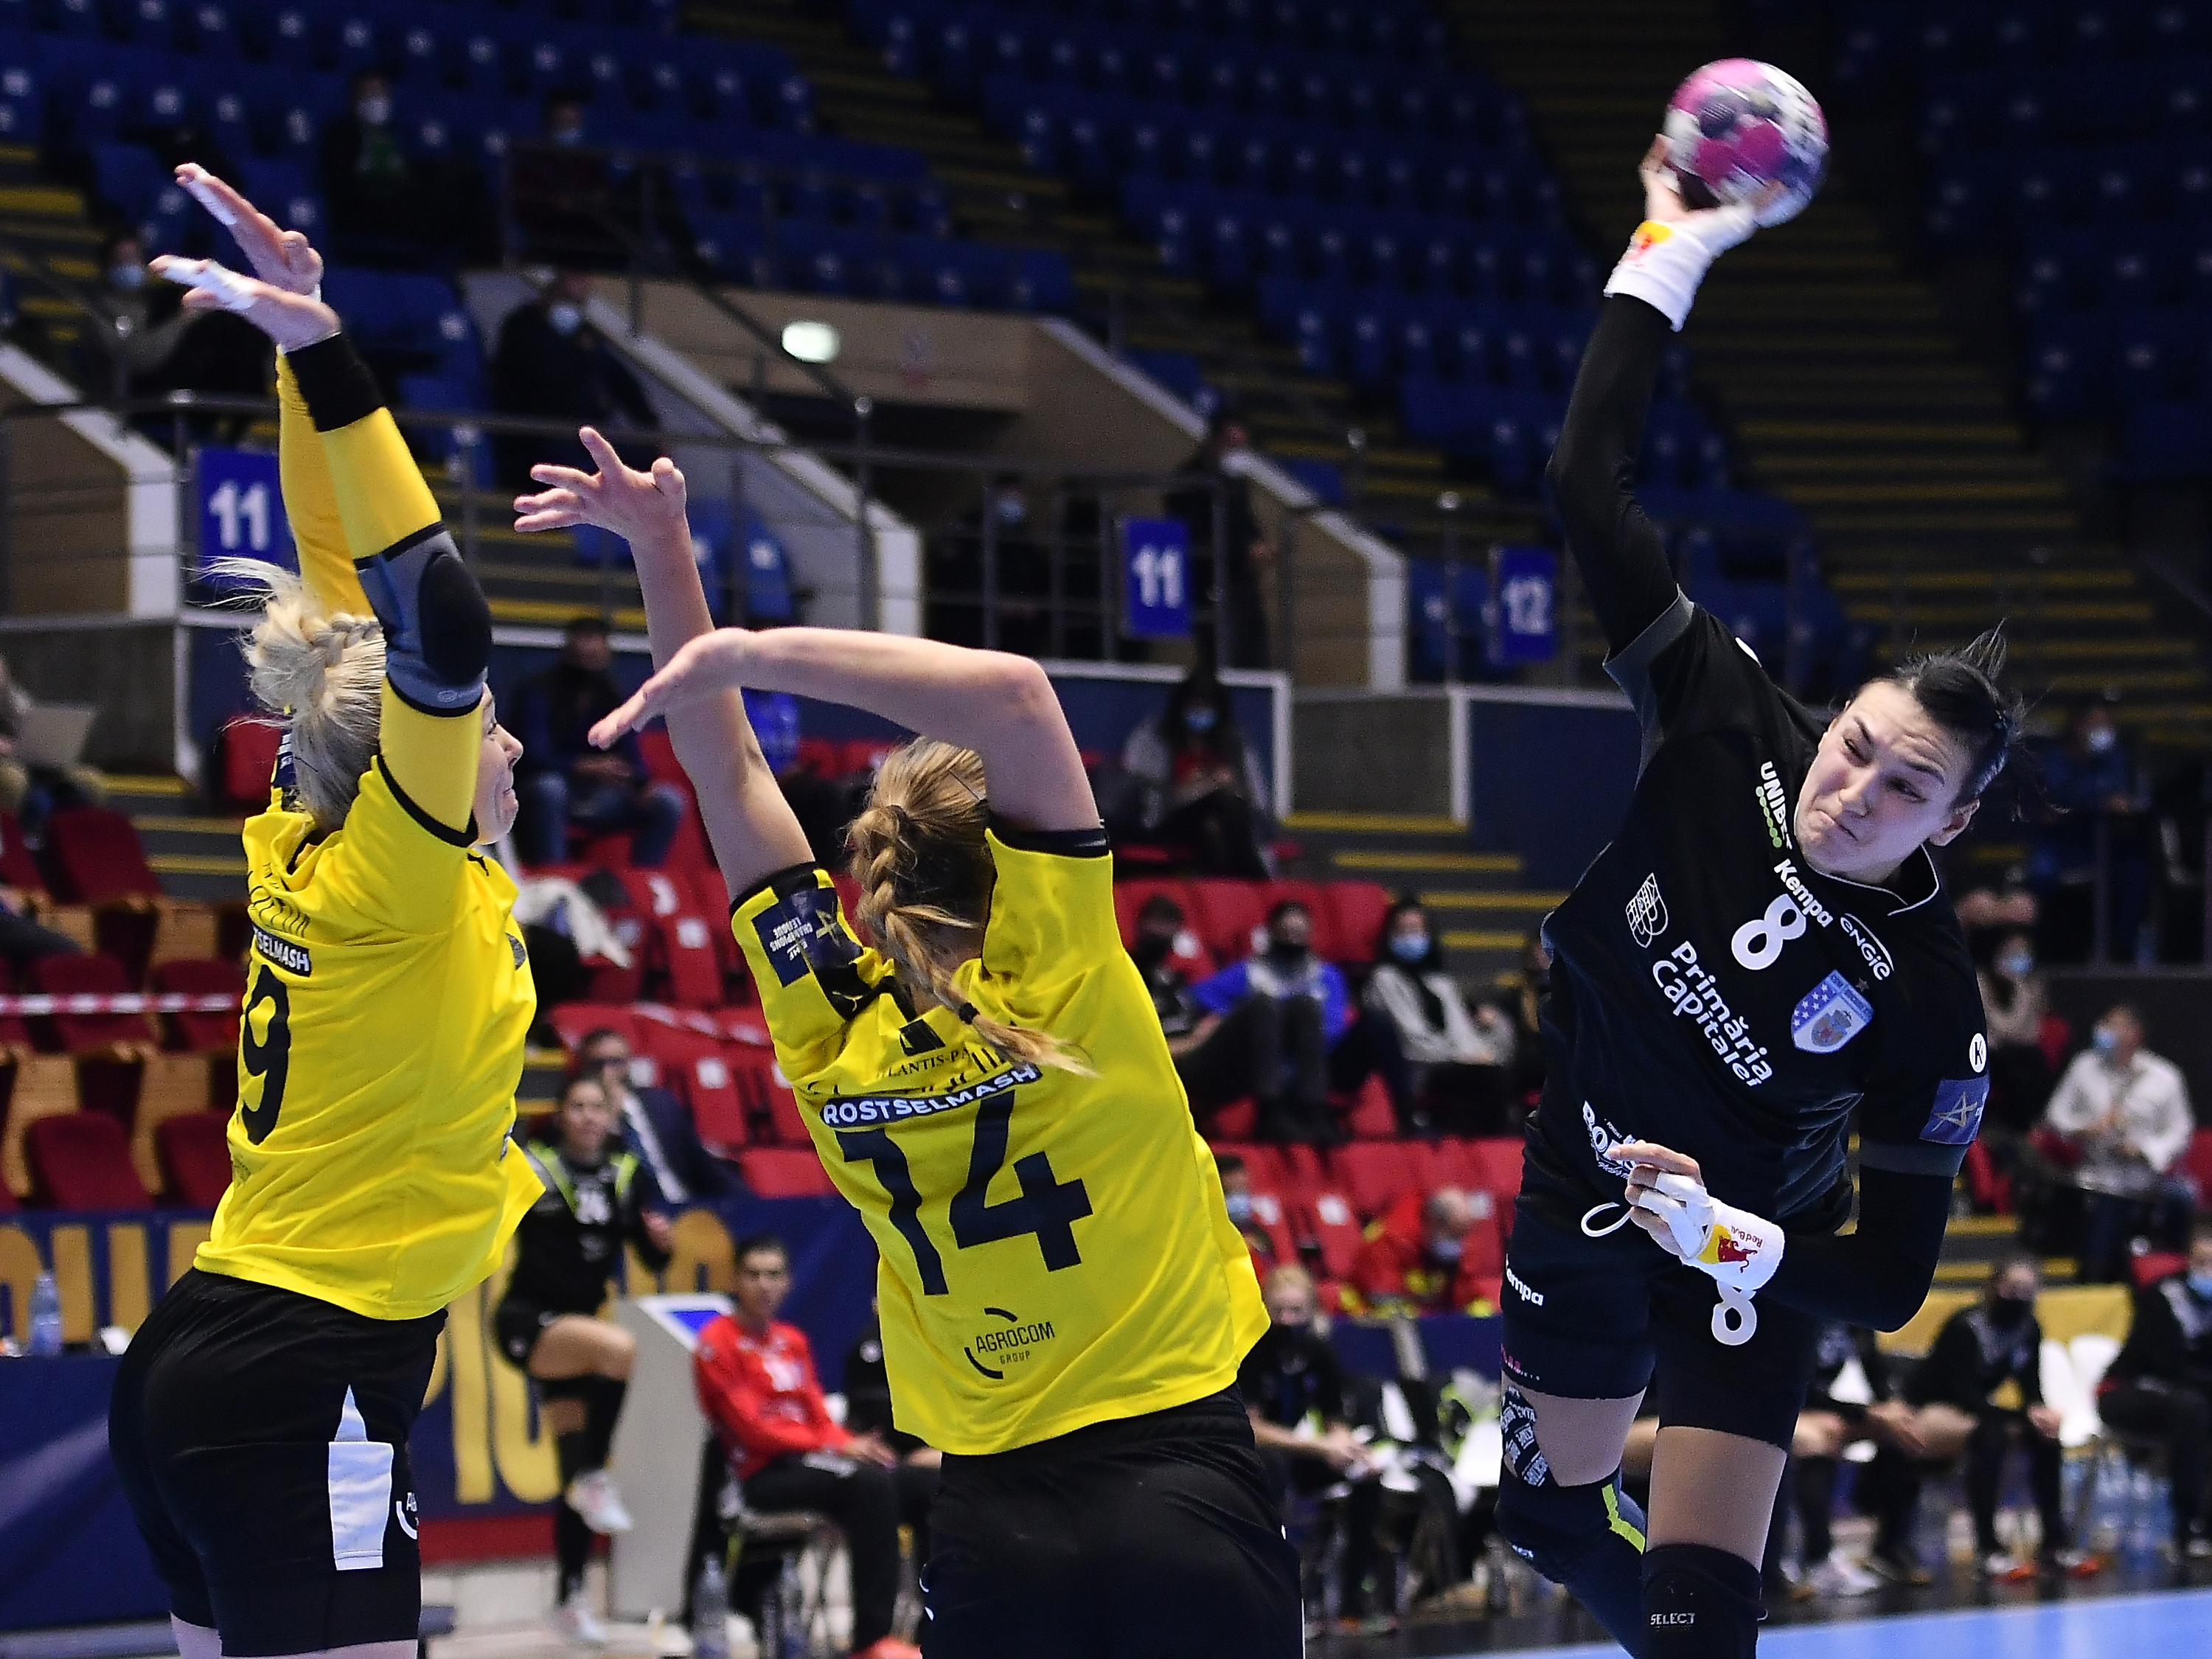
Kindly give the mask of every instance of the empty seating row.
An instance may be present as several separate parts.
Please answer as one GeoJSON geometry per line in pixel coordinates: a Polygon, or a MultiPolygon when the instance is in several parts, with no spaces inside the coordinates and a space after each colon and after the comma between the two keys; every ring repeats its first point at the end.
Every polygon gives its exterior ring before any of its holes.
{"type": "Polygon", "coordinates": [[[2212,19],[2202,8],[2171,0],[2075,0],[2075,3],[2025,4],[1985,0],[1858,0],[1838,19],[1837,81],[1849,95],[1879,96],[1910,78],[1984,67],[2089,67],[2113,59],[2149,67],[2178,54],[2212,51],[2212,19]]]}
{"type": "Polygon", "coordinates": [[[1930,238],[1940,249],[1966,248],[1990,236],[2019,239],[2034,245],[2071,227],[2087,227],[2109,237],[2170,234],[2195,239],[2212,216],[2212,141],[2195,138],[2181,142],[2087,147],[2069,150],[2027,149],[1947,157],[1933,170],[1924,217],[1930,238]]]}
{"type": "Polygon", "coordinates": [[[19,1193],[9,1182],[0,1182],[0,1212],[17,1206],[19,1200],[37,1207],[94,1212],[146,1210],[154,1207],[157,1194],[167,1207],[210,1211],[219,1201],[231,1174],[225,1112],[196,1109],[163,1118],[153,1133],[150,1165],[118,1121],[100,1112],[86,1111],[43,1117],[29,1123],[20,1145],[26,1183],[19,1193]]]}

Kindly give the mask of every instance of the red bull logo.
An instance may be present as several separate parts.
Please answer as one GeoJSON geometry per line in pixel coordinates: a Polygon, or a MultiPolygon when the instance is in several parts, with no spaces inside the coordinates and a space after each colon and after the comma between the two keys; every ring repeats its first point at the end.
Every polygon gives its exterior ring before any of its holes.
{"type": "Polygon", "coordinates": [[[1744,1264],[1753,1260],[1757,1253],[1755,1242],[1745,1242],[1727,1227],[1716,1225],[1705,1249],[1700,1254],[1700,1260],[1717,1265],[1744,1264]]]}

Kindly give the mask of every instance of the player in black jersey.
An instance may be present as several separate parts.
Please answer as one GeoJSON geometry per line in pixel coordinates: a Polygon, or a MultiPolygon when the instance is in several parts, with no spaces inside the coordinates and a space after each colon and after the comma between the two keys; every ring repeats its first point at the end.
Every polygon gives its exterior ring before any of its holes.
{"type": "Polygon", "coordinates": [[[533,1140],[526,1149],[548,1189],[520,1223],[514,1268],[493,1318],[501,1352],[532,1377],[554,1443],[563,1491],[554,1517],[559,1590],[555,1626],[574,1641],[595,1646],[605,1638],[580,1595],[592,1534],[627,1531],[632,1524],[605,1464],[635,1353],[630,1334],[596,1316],[625,1241],[654,1272],[668,1261],[672,1231],[652,1174],[614,1138],[617,1112],[598,1073],[587,1071],[573,1077],[563,1090],[552,1139],[533,1140]]]}
{"type": "Polygon", "coordinates": [[[1503,1533],[1547,1575],[1571,1586],[1627,1650],[1648,1659],[1729,1659],[1754,1651],[1764,1536],[1823,1318],[1893,1329],[1922,1304],[1939,1254],[1953,1181],[1986,1097],[1986,1044],[1973,966],[1927,849],[1961,834],[2014,742],[2018,708],[1996,686],[2002,638],[1911,664],[1869,684],[1831,719],[1784,695],[1723,624],[1680,594],[1656,534],[1629,492],[1658,366],[1712,258],[1751,234],[1753,207],[1687,211],[1656,145],[1644,164],[1648,216],[1609,283],[1547,477],[1610,649],[1607,670],[1630,696],[1644,728],[1641,771],[1625,824],[1545,925],[1554,960],[1543,1025],[1548,1081],[1530,1135],[1505,1273],[1506,1468],[1497,1515],[1503,1533]],[[1620,1449],[1654,1373],[1660,1417],[1648,1525],[1617,1488],[1620,1449]],[[1855,1121],[1860,1144],[1856,1231],[1837,1236],[1854,1202],[1844,1142],[1855,1121]]]}

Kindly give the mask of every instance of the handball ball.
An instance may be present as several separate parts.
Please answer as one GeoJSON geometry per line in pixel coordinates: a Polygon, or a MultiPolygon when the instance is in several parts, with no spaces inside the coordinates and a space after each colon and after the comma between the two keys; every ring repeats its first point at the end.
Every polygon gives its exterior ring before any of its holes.
{"type": "Polygon", "coordinates": [[[1771,181],[1784,186],[1781,197],[1757,216],[1762,227],[1790,220],[1809,203],[1824,177],[1828,150],[1828,131],[1819,105],[1799,81],[1771,64],[1742,58],[1712,62],[1695,71],[1675,92],[1666,112],[1663,133],[1679,188],[1689,207],[1707,208],[1749,201],[1771,181]]]}

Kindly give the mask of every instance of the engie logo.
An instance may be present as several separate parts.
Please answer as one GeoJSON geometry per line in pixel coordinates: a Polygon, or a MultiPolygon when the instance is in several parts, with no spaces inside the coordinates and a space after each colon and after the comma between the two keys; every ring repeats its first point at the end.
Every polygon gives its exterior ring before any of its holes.
{"type": "Polygon", "coordinates": [[[1843,913],[1838,919],[1839,926],[1858,949],[1877,981],[1886,981],[1893,974],[1893,961],[1887,948],[1857,917],[1850,913],[1843,913]]]}
{"type": "Polygon", "coordinates": [[[1649,948],[1657,936],[1665,932],[1668,924],[1668,915],[1654,872],[1649,875],[1626,906],[1626,915],[1632,935],[1640,947],[1649,948]]]}

